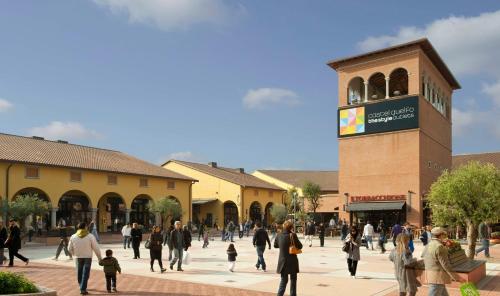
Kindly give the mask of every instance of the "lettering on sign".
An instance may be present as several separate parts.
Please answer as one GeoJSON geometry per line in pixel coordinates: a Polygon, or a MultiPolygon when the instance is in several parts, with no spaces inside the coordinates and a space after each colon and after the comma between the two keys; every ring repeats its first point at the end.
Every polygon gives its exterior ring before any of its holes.
{"type": "Polygon", "coordinates": [[[376,201],[393,201],[406,200],[407,196],[405,195],[367,195],[365,196],[351,196],[351,202],[357,202],[376,201]]]}

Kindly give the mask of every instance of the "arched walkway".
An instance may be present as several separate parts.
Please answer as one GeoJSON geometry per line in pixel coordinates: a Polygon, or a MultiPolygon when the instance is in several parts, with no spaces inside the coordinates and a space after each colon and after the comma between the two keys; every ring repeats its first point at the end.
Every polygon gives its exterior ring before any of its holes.
{"type": "MultiPolygon", "coordinates": [[[[33,217],[32,215],[26,219],[23,223],[30,224],[34,227],[36,232],[40,235],[45,232],[47,232],[51,229],[52,211],[50,211],[46,214],[41,216],[37,216],[33,217]]],[[[31,195],[35,196],[39,199],[45,201],[49,203],[49,207],[53,206],[52,205],[51,201],[48,195],[42,190],[38,188],[32,187],[28,187],[20,190],[15,193],[12,197],[12,201],[15,201],[18,196],[27,195],[31,195]]]]}
{"type": "Polygon", "coordinates": [[[363,102],[363,101],[365,97],[365,91],[364,80],[360,77],[356,77],[352,79],[351,80],[348,85],[348,97],[347,95],[348,100],[347,104],[355,104],[363,102]]]}
{"type": "Polygon", "coordinates": [[[123,198],[119,194],[112,192],[110,192],[103,195],[99,200],[97,208],[99,213],[97,214],[98,220],[98,228],[100,232],[117,232],[121,231],[121,227],[126,223],[126,205],[123,198]]]}
{"type": "Polygon", "coordinates": [[[231,220],[235,225],[239,223],[238,219],[239,215],[238,214],[238,210],[237,206],[234,202],[230,201],[226,201],[223,205],[224,217],[224,225],[227,225],[231,220]]]}
{"type": "Polygon", "coordinates": [[[89,198],[84,192],[76,190],[65,192],[59,200],[58,206],[57,217],[57,222],[61,219],[65,220],[66,225],[76,226],[78,223],[83,222],[90,223],[92,219],[92,206],[89,198]]]}
{"type": "Polygon", "coordinates": [[[402,68],[397,68],[390,74],[389,87],[389,96],[396,96],[407,95],[408,93],[408,73],[406,69],[402,68]]]}
{"type": "Polygon", "coordinates": [[[384,99],[386,96],[386,84],[385,77],[383,73],[377,72],[371,76],[369,80],[368,95],[368,99],[372,101],[373,100],[377,100],[384,99]]]}
{"type": "Polygon", "coordinates": [[[273,221],[273,217],[272,217],[270,212],[271,210],[271,208],[274,204],[272,202],[268,202],[265,208],[263,223],[267,226],[271,225],[273,221]]]}
{"type": "Polygon", "coordinates": [[[148,229],[155,224],[155,217],[151,210],[150,211],[150,206],[152,206],[153,202],[152,198],[148,195],[142,194],[134,198],[131,205],[130,222],[139,224],[143,226],[148,229]]]}
{"type": "Polygon", "coordinates": [[[250,211],[249,209],[250,214],[250,218],[254,223],[258,221],[262,221],[262,208],[259,202],[255,201],[250,206],[250,211]]]}

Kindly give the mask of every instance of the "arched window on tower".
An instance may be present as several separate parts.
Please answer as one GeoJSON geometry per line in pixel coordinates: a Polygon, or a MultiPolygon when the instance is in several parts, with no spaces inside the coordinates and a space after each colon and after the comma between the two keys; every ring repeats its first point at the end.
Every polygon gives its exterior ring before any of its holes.
{"type": "Polygon", "coordinates": [[[361,77],[356,77],[352,79],[351,80],[348,85],[348,105],[360,103],[364,100],[365,96],[364,81],[361,77]]]}
{"type": "Polygon", "coordinates": [[[374,74],[369,78],[368,96],[369,100],[377,100],[382,99],[386,97],[386,88],[385,75],[382,73],[378,72],[374,74]]]}
{"type": "Polygon", "coordinates": [[[390,97],[397,96],[408,95],[408,73],[406,69],[402,68],[397,68],[390,74],[389,87],[389,95],[390,97]]]}

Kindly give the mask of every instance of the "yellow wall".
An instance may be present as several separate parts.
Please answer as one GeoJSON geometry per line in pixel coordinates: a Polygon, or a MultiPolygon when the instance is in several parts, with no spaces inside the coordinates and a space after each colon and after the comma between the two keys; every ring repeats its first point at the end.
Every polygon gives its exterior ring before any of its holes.
{"type": "MultiPolygon", "coordinates": [[[[259,171],[255,171],[252,175],[267,182],[275,185],[287,191],[293,188],[294,188],[292,184],[287,183],[283,181],[267,175],[259,171]]],[[[299,196],[303,196],[302,189],[299,187],[295,187],[296,188],[297,192],[299,196]]]]}
{"type": "MultiPolygon", "coordinates": [[[[25,178],[25,173],[26,165],[20,164],[15,164],[10,168],[9,179],[9,200],[16,196],[19,191],[25,188],[36,188],[44,192],[48,197],[53,208],[57,208],[59,200],[63,195],[69,191],[77,190],[83,192],[89,199],[91,208],[97,208],[100,199],[107,193],[113,192],[122,197],[126,205],[126,209],[130,209],[133,199],[139,195],[148,195],[153,201],[166,196],[173,196],[180,202],[183,212],[183,220],[188,221],[190,213],[189,187],[192,181],[182,180],[175,180],[175,189],[167,189],[167,179],[154,177],[145,177],[121,174],[116,174],[118,181],[117,185],[108,185],[108,173],[104,172],[84,170],[76,170],[65,168],[50,167],[46,166],[39,166],[39,179],[31,179],[25,178]],[[70,171],[82,171],[82,182],[70,182],[70,171]],[[149,181],[149,187],[139,187],[139,178],[147,178],[149,181]]],[[[6,194],[5,177],[8,164],[4,162],[0,162],[0,196],[4,199],[6,194]]]]}

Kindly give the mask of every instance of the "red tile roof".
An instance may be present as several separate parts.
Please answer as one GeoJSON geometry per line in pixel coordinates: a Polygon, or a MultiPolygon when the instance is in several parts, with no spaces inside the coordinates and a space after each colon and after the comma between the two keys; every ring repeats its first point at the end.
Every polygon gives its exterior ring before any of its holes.
{"type": "Polygon", "coordinates": [[[470,161],[478,161],[482,163],[491,163],[500,169],[500,152],[491,152],[489,153],[468,154],[460,155],[456,155],[452,157],[452,169],[455,169],[462,165],[466,164],[470,161]]]}
{"type": "Polygon", "coordinates": [[[322,191],[338,191],[338,171],[318,171],[296,170],[257,170],[264,174],[292,185],[296,187],[302,187],[306,181],[309,181],[320,185],[322,191]]]}

